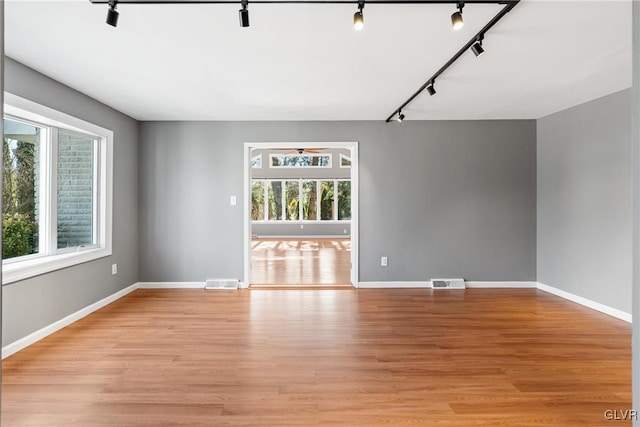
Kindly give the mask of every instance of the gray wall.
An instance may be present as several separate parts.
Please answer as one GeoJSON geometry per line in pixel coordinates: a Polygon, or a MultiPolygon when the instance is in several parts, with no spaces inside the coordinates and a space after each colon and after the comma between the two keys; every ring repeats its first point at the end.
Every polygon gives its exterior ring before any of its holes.
{"type": "Polygon", "coordinates": [[[138,281],[138,250],[137,227],[138,194],[137,188],[138,144],[138,123],[132,119],[7,57],[5,64],[5,90],[14,94],[112,130],[114,134],[113,230],[113,255],[30,279],[3,286],[3,346],[8,344],[60,319],[138,281]],[[111,276],[111,263],[118,263],[118,275],[111,276]]]}
{"type": "MultiPolygon", "coordinates": [[[[4,38],[4,2],[0,2],[0,116],[4,117],[4,38]]],[[[3,330],[2,316],[3,312],[2,307],[2,292],[0,292],[0,341],[2,341],[3,335],[2,328],[3,330]]],[[[2,413],[2,361],[0,356],[0,416],[2,413]]],[[[0,213],[2,210],[2,199],[0,196],[0,213]]],[[[0,232],[0,248],[2,245],[2,237],[0,232]]],[[[0,175],[0,188],[2,188],[2,178],[0,175]]],[[[0,282],[1,284],[2,272],[0,268],[0,282]]],[[[4,130],[0,129],[0,134],[2,134],[4,130]]]]}
{"type": "Polygon", "coordinates": [[[401,125],[378,122],[148,122],[140,124],[140,281],[201,281],[211,277],[243,278],[243,142],[294,141],[360,141],[360,281],[421,281],[440,276],[462,277],[468,280],[536,280],[536,130],[534,121],[462,121],[406,122],[401,125]],[[379,261],[381,255],[389,256],[389,267],[380,267],[379,261]],[[230,195],[238,195],[238,206],[229,206],[230,195]]]}
{"type": "MultiPolygon", "coordinates": [[[[632,164],[633,190],[633,208],[632,212],[633,222],[633,251],[632,318],[633,322],[632,333],[632,408],[640,408],[640,4],[632,1],[633,43],[633,58],[632,117],[632,148],[633,160],[632,164]]],[[[640,426],[640,420],[636,419],[632,422],[635,427],[640,426]]]]}
{"type": "Polygon", "coordinates": [[[252,224],[252,236],[257,237],[294,237],[298,236],[315,237],[349,237],[351,228],[350,222],[340,223],[333,223],[327,224],[320,222],[316,223],[307,223],[303,224],[297,223],[277,223],[273,224],[263,223],[256,223],[252,224]]]}
{"type": "Polygon", "coordinates": [[[631,235],[632,220],[631,211],[631,90],[627,90],[539,119],[537,125],[538,140],[537,241],[537,277],[540,282],[629,313],[631,312],[631,235]]]}

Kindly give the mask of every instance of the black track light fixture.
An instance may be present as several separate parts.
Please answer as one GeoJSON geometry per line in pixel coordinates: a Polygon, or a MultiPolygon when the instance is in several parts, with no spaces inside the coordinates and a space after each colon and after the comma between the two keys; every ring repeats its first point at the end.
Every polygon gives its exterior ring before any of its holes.
{"type": "Polygon", "coordinates": [[[118,17],[119,19],[119,13],[116,9],[117,5],[117,0],[109,0],[108,5],[109,3],[109,7],[106,20],[106,23],[114,27],[117,27],[118,17]]]}
{"type": "Polygon", "coordinates": [[[239,10],[239,18],[240,26],[243,27],[249,27],[249,17],[248,4],[248,0],[242,0],[241,3],[242,7],[243,8],[239,10]]]}
{"type": "Polygon", "coordinates": [[[430,96],[432,96],[436,94],[436,91],[434,85],[434,80],[430,81],[426,88],[430,96]]]}
{"type": "Polygon", "coordinates": [[[483,47],[483,37],[484,39],[483,35],[479,36],[477,40],[471,47],[472,52],[474,53],[476,57],[480,57],[485,51],[483,47]]]}
{"type": "Polygon", "coordinates": [[[400,124],[401,123],[404,121],[405,115],[401,113],[403,112],[400,110],[399,109],[398,114],[397,120],[400,124]]]}
{"type": "Polygon", "coordinates": [[[364,0],[360,0],[359,2],[358,0],[358,10],[354,15],[354,29],[359,31],[363,29],[364,25],[364,21],[363,10],[365,4],[364,0]]]}
{"type": "Polygon", "coordinates": [[[462,10],[464,6],[464,2],[458,2],[457,6],[458,10],[451,15],[452,27],[456,31],[461,29],[464,25],[463,15],[462,14],[462,10]]]}

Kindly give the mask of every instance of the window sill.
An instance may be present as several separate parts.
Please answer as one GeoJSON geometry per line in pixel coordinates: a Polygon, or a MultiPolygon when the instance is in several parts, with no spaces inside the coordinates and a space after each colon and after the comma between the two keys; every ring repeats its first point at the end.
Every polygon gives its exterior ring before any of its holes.
{"type": "Polygon", "coordinates": [[[112,251],[108,248],[93,249],[61,254],[52,256],[48,256],[12,263],[2,264],[2,285],[8,284],[51,272],[57,270],[83,263],[111,255],[112,251]]]}

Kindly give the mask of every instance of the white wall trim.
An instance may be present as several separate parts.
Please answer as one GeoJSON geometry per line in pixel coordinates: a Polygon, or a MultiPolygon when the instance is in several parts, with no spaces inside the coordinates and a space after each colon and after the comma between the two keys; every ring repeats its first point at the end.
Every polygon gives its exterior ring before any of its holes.
{"type": "Polygon", "coordinates": [[[2,360],[34,343],[46,337],[96,311],[138,289],[138,284],[136,283],[94,303],[30,334],[2,348],[2,360]]]}
{"type": "Polygon", "coordinates": [[[374,289],[387,288],[391,289],[396,288],[431,288],[431,282],[427,281],[422,282],[420,281],[407,281],[403,282],[399,281],[388,281],[384,282],[359,282],[358,288],[363,289],[374,289]]]}
{"type": "Polygon", "coordinates": [[[317,142],[244,142],[243,192],[244,254],[243,282],[251,283],[251,247],[252,229],[250,217],[250,188],[252,169],[250,165],[251,159],[251,149],[256,148],[261,150],[292,147],[300,148],[323,147],[331,149],[345,149],[350,151],[352,163],[350,174],[351,186],[351,280],[352,285],[357,289],[359,278],[359,180],[358,147],[358,141],[344,142],[317,142]]]}
{"type": "Polygon", "coordinates": [[[522,281],[466,281],[465,284],[466,288],[517,288],[524,289],[537,288],[538,282],[522,281]]]}
{"type": "Polygon", "coordinates": [[[548,285],[538,282],[537,287],[538,289],[560,297],[606,314],[630,323],[632,322],[632,315],[628,313],[582,297],[548,285]]]}
{"type": "MultiPolygon", "coordinates": [[[[533,289],[537,288],[537,282],[519,281],[465,281],[466,288],[529,288],[533,289]]],[[[386,282],[359,282],[359,288],[427,288],[431,289],[432,285],[430,281],[390,281],[386,282]]]]}
{"type": "MultiPolygon", "coordinates": [[[[46,337],[117,300],[138,289],[204,289],[204,282],[138,282],[80,310],[65,317],[2,348],[2,360],[34,343],[46,337]]],[[[630,323],[633,319],[631,314],[538,282],[509,282],[470,281],[465,283],[468,288],[520,288],[525,289],[536,288],[543,291],[579,304],[630,323]]],[[[431,281],[382,281],[378,282],[358,282],[355,287],[365,289],[387,289],[418,288],[431,289],[431,281]]],[[[246,282],[240,282],[239,288],[248,288],[246,282]]]]}
{"type": "Polygon", "coordinates": [[[137,284],[139,289],[204,289],[205,282],[140,282],[137,284]]]}

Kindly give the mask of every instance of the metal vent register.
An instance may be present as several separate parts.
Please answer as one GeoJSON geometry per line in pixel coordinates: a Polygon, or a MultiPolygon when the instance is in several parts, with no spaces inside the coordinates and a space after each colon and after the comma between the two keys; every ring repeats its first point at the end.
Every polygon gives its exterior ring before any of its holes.
{"type": "Polygon", "coordinates": [[[464,279],[431,279],[432,289],[465,289],[465,284],[464,279]]]}
{"type": "Polygon", "coordinates": [[[238,289],[239,285],[239,281],[236,279],[208,279],[205,283],[204,290],[226,290],[224,289],[231,290],[238,289]]]}

